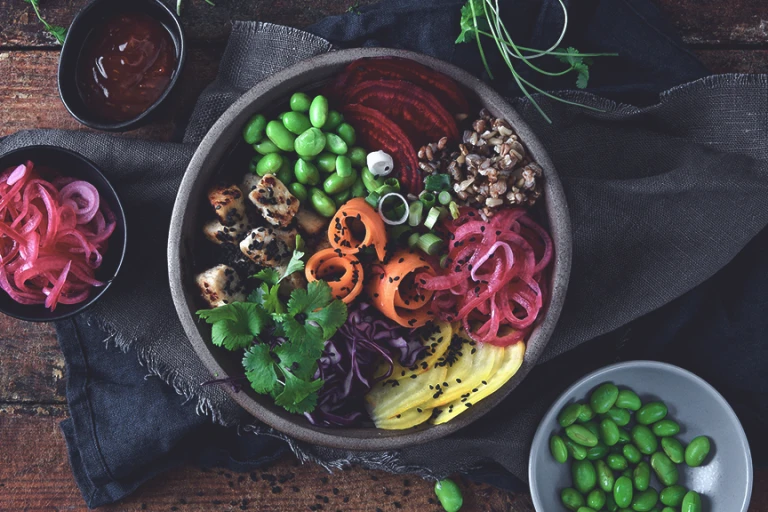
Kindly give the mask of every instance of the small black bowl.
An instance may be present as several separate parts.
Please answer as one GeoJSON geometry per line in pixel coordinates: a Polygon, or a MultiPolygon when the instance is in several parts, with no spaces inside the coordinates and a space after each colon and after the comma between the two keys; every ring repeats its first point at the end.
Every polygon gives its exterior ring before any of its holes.
{"type": "Polygon", "coordinates": [[[22,320],[34,322],[48,322],[64,319],[82,312],[96,302],[111,285],[120,270],[125,256],[127,241],[127,230],[124,210],[115,190],[95,164],[81,155],[66,149],[50,146],[29,146],[12,151],[0,157],[0,172],[10,167],[17,166],[31,160],[36,166],[44,166],[61,171],[62,175],[79,179],[89,182],[98,190],[101,200],[106,202],[114,214],[117,224],[114,232],[109,239],[108,250],[104,253],[102,265],[96,272],[96,278],[104,282],[105,286],[92,288],[91,294],[86,301],[71,305],[59,304],[53,313],[42,305],[23,305],[16,302],[0,288],[0,312],[22,320]]]}
{"type": "Polygon", "coordinates": [[[117,132],[132,130],[147,122],[150,117],[170,94],[179,79],[186,57],[186,48],[184,32],[177,15],[160,0],[94,0],[80,11],[70,27],[60,55],[58,77],[58,86],[61,99],[70,114],[81,123],[91,128],[104,131],[117,132]],[[77,83],[77,71],[79,58],[89,35],[107,19],[118,14],[141,12],[160,22],[171,34],[176,50],[177,63],[170,83],[159,99],[140,115],[127,121],[109,122],[91,112],[82,100],[77,83]]]}

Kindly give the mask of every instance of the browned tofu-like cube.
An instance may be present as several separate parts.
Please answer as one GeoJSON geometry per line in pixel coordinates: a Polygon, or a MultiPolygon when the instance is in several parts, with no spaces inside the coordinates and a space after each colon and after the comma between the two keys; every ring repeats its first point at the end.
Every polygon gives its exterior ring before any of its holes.
{"type": "MultiPolygon", "coordinates": [[[[286,241],[291,239],[283,231],[269,227],[259,227],[250,231],[240,243],[240,248],[243,253],[256,264],[260,266],[272,268],[277,267],[286,262],[292,255],[292,250],[286,241]]],[[[294,247],[295,245],[295,234],[293,240],[294,247]]]]}
{"type": "Polygon", "coordinates": [[[296,219],[298,227],[304,234],[311,236],[317,235],[327,230],[329,224],[329,220],[322,217],[306,208],[305,208],[296,213],[296,219]]]}
{"type": "Polygon", "coordinates": [[[255,189],[250,192],[249,197],[250,201],[257,207],[266,221],[275,226],[287,227],[291,222],[299,209],[300,201],[294,196],[290,192],[287,188],[281,181],[271,174],[266,174],[260,181],[255,189]]]}
{"type": "Polygon", "coordinates": [[[234,302],[246,300],[242,285],[238,276],[234,269],[226,265],[220,264],[199,274],[196,278],[196,282],[203,298],[211,308],[214,308],[234,302]]]}
{"type": "Polygon", "coordinates": [[[244,198],[243,194],[239,187],[235,185],[216,185],[209,190],[208,199],[221,223],[226,226],[236,226],[240,229],[245,229],[247,221],[244,198]]]}
{"type": "Polygon", "coordinates": [[[223,243],[237,244],[240,237],[245,230],[239,223],[234,226],[225,226],[218,220],[213,220],[203,225],[203,232],[207,239],[216,244],[225,244],[223,243]]]}

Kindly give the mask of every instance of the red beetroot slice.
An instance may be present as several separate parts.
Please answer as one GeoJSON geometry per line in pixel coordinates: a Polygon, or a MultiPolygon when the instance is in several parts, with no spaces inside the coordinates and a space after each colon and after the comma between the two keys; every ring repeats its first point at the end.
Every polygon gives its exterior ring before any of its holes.
{"type": "Polygon", "coordinates": [[[453,117],[431,93],[412,83],[400,80],[378,80],[361,82],[347,90],[344,99],[345,104],[358,104],[372,108],[381,112],[398,124],[408,136],[415,148],[431,142],[435,142],[445,135],[455,143],[459,137],[457,125],[453,117]]]}
{"type": "Polygon", "coordinates": [[[433,94],[444,107],[454,115],[469,113],[469,106],[467,100],[459,86],[449,77],[439,72],[409,59],[393,57],[362,58],[349,64],[345,70],[331,85],[330,89],[344,90],[364,81],[375,80],[402,80],[410,82],[433,94]]]}
{"type": "Polygon", "coordinates": [[[391,155],[395,166],[395,172],[406,192],[417,194],[424,190],[416,153],[407,136],[399,126],[380,111],[361,105],[345,105],[342,111],[346,121],[354,127],[361,142],[370,151],[382,150],[391,155]]]}

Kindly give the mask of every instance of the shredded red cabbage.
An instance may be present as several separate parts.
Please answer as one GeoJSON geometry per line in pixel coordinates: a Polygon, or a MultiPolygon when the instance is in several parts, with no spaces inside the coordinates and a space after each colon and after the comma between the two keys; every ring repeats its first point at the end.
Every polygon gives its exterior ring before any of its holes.
{"type": "Polygon", "coordinates": [[[312,424],[326,426],[350,426],[358,424],[367,417],[362,399],[374,384],[391,376],[395,357],[404,367],[412,366],[422,355],[425,348],[415,333],[383,318],[367,303],[358,302],[349,308],[347,321],[326,344],[325,352],[318,362],[319,366],[315,378],[323,378],[324,384],[319,393],[318,404],[314,411],[305,415],[312,424]],[[374,376],[382,362],[389,364],[389,370],[378,378],[374,376]]]}

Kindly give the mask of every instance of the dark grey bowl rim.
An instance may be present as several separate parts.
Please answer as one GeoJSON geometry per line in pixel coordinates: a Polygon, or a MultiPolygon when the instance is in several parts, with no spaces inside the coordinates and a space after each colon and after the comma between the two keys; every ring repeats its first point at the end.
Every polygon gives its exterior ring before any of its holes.
{"type": "Polygon", "coordinates": [[[74,30],[82,30],[78,25],[83,23],[83,19],[91,11],[103,3],[110,3],[114,4],[114,0],[94,0],[83,8],[75,17],[69,29],[60,54],[57,78],[57,85],[60,98],[69,114],[80,123],[92,129],[110,132],[122,132],[136,129],[145,123],[167,99],[177,84],[183,69],[186,60],[187,52],[185,33],[180,20],[174,11],[160,0],[142,0],[156,5],[166,12],[173,21],[172,29],[178,38],[178,61],[174,71],[174,76],[164,92],[147,110],[130,120],[113,123],[105,122],[89,118],[76,112],[71,103],[62,89],[62,81],[76,80],[76,73],[69,67],[61,66],[62,62],[74,62],[76,67],[81,45],[75,45],[70,37],[74,30]],[[72,53],[78,54],[69,58],[72,53]]]}
{"type": "MultiPolygon", "coordinates": [[[[79,160],[92,169],[103,180],[103,184],[117,206],[117,211],[114,212],[117,220],[121,225],[123,236],[121,242],[121,252],[114,272],[106,284],[87,300],[77,305],[78,307],[66,313],[43,318],[11,312],[0,306],[0,313],[23,321],[39,323],[48,322],[53,322],[67,319],[84,312],[96,303],[112,285],[119,274],[124,263],[127,249],[127,221],[123,205],[114,187],[98,166],[92,161],[84,156],[72,150],[56,146],[43,144],[21,147],[0,155],[0,160],[11,157],[15,154],[28,151],[43,150],[62,153],[79,160]]],[[[6,294],[1,289],[0,294],[6,294]]]]}
{"type": "MultiPolygon", "coordinates": [[[[535,469],[535,454],[537,450],[548,446],[548,436],[546,426],[556,419],[557,414],[562,408],[573,396],[577,388],[586,381],[598,378],[603,375],[630,368],[635,369],[660,369],[686,378],[696,383],[708,391],[713,397],[726,410],[726,415],[738,425],[739,440],[745,452],[747,459],[751,461],[751,451],[746,434],[736,414],[725,398],[708,382],[694,373],[672,364],[649,360],[633,360],[610,365],[599,369],[586,375],[575,382],[557,398],[540,422],[533,439],[529,456],[528,474],[529,486],[534,508],[538,511],[542,506],[539,496],[539,486],[534,477],[535,469]]],[[[747,512],[751,498],[753,485],[753,466],[750,462],[748,469],[748,476],[747,480],[748,490],[745,502],[741,510],[732,512],[747,512]]]]}
{"type": "MultiPolygon", "coordinates": [[[[492,395],[481,401],[469,411],[442,425],[429,426],[419,430],[388,431],[372,428],[334,429],[311,426],[303,417],[289,417],[261,404],[243,392],[237,393],[224,386],[227,393],[253,416],[279,431],[299,440],[334,448],[354,450],[392,450],[426,442],[444,437],[472,423],[502,401],[523,379],[535,364],[535,359],[551,336],[563,306],[571,265],[571,227],[565,195],[555,169],[544,148],[519,115],[501,96],[484,83],[458,67],[428,56],[404,50],[381,48],[365,48],[329,52],[306,60],[272,75],[248,91],[223,114],[210,130],[193,156],[180,186],[172,216],[168,249],[170,286],[177,313],[195,351],[212,374],[221,377],[228,376],[210,351],[209,343],[201,336],[193,310],[187,299],[182,269],[182,242],[184,238],[185,219],[190,209],[200,207],[197,200],[190,207],[190,194],[201,174],[208,180],[221,159],[241,131],[240,124],[257,111],[253,106],[262,95],[277,89],[288,80],[297,80],[319,67],[344,65],[359,58],[392,56],[410,59],[442,72],[475,93],[487,107],[502,114],[521,135],[530,151],[545,170],[545,207],[553,238],[558,239],[552,276],[551,296],[546,315],[529,338],[523,363],[517,374],[492,395]],[[537,343],[538,354],[532,354],[529,347],[537,343]]],[[[317,79],[304,82],[314,83],[317,79]]]]}

